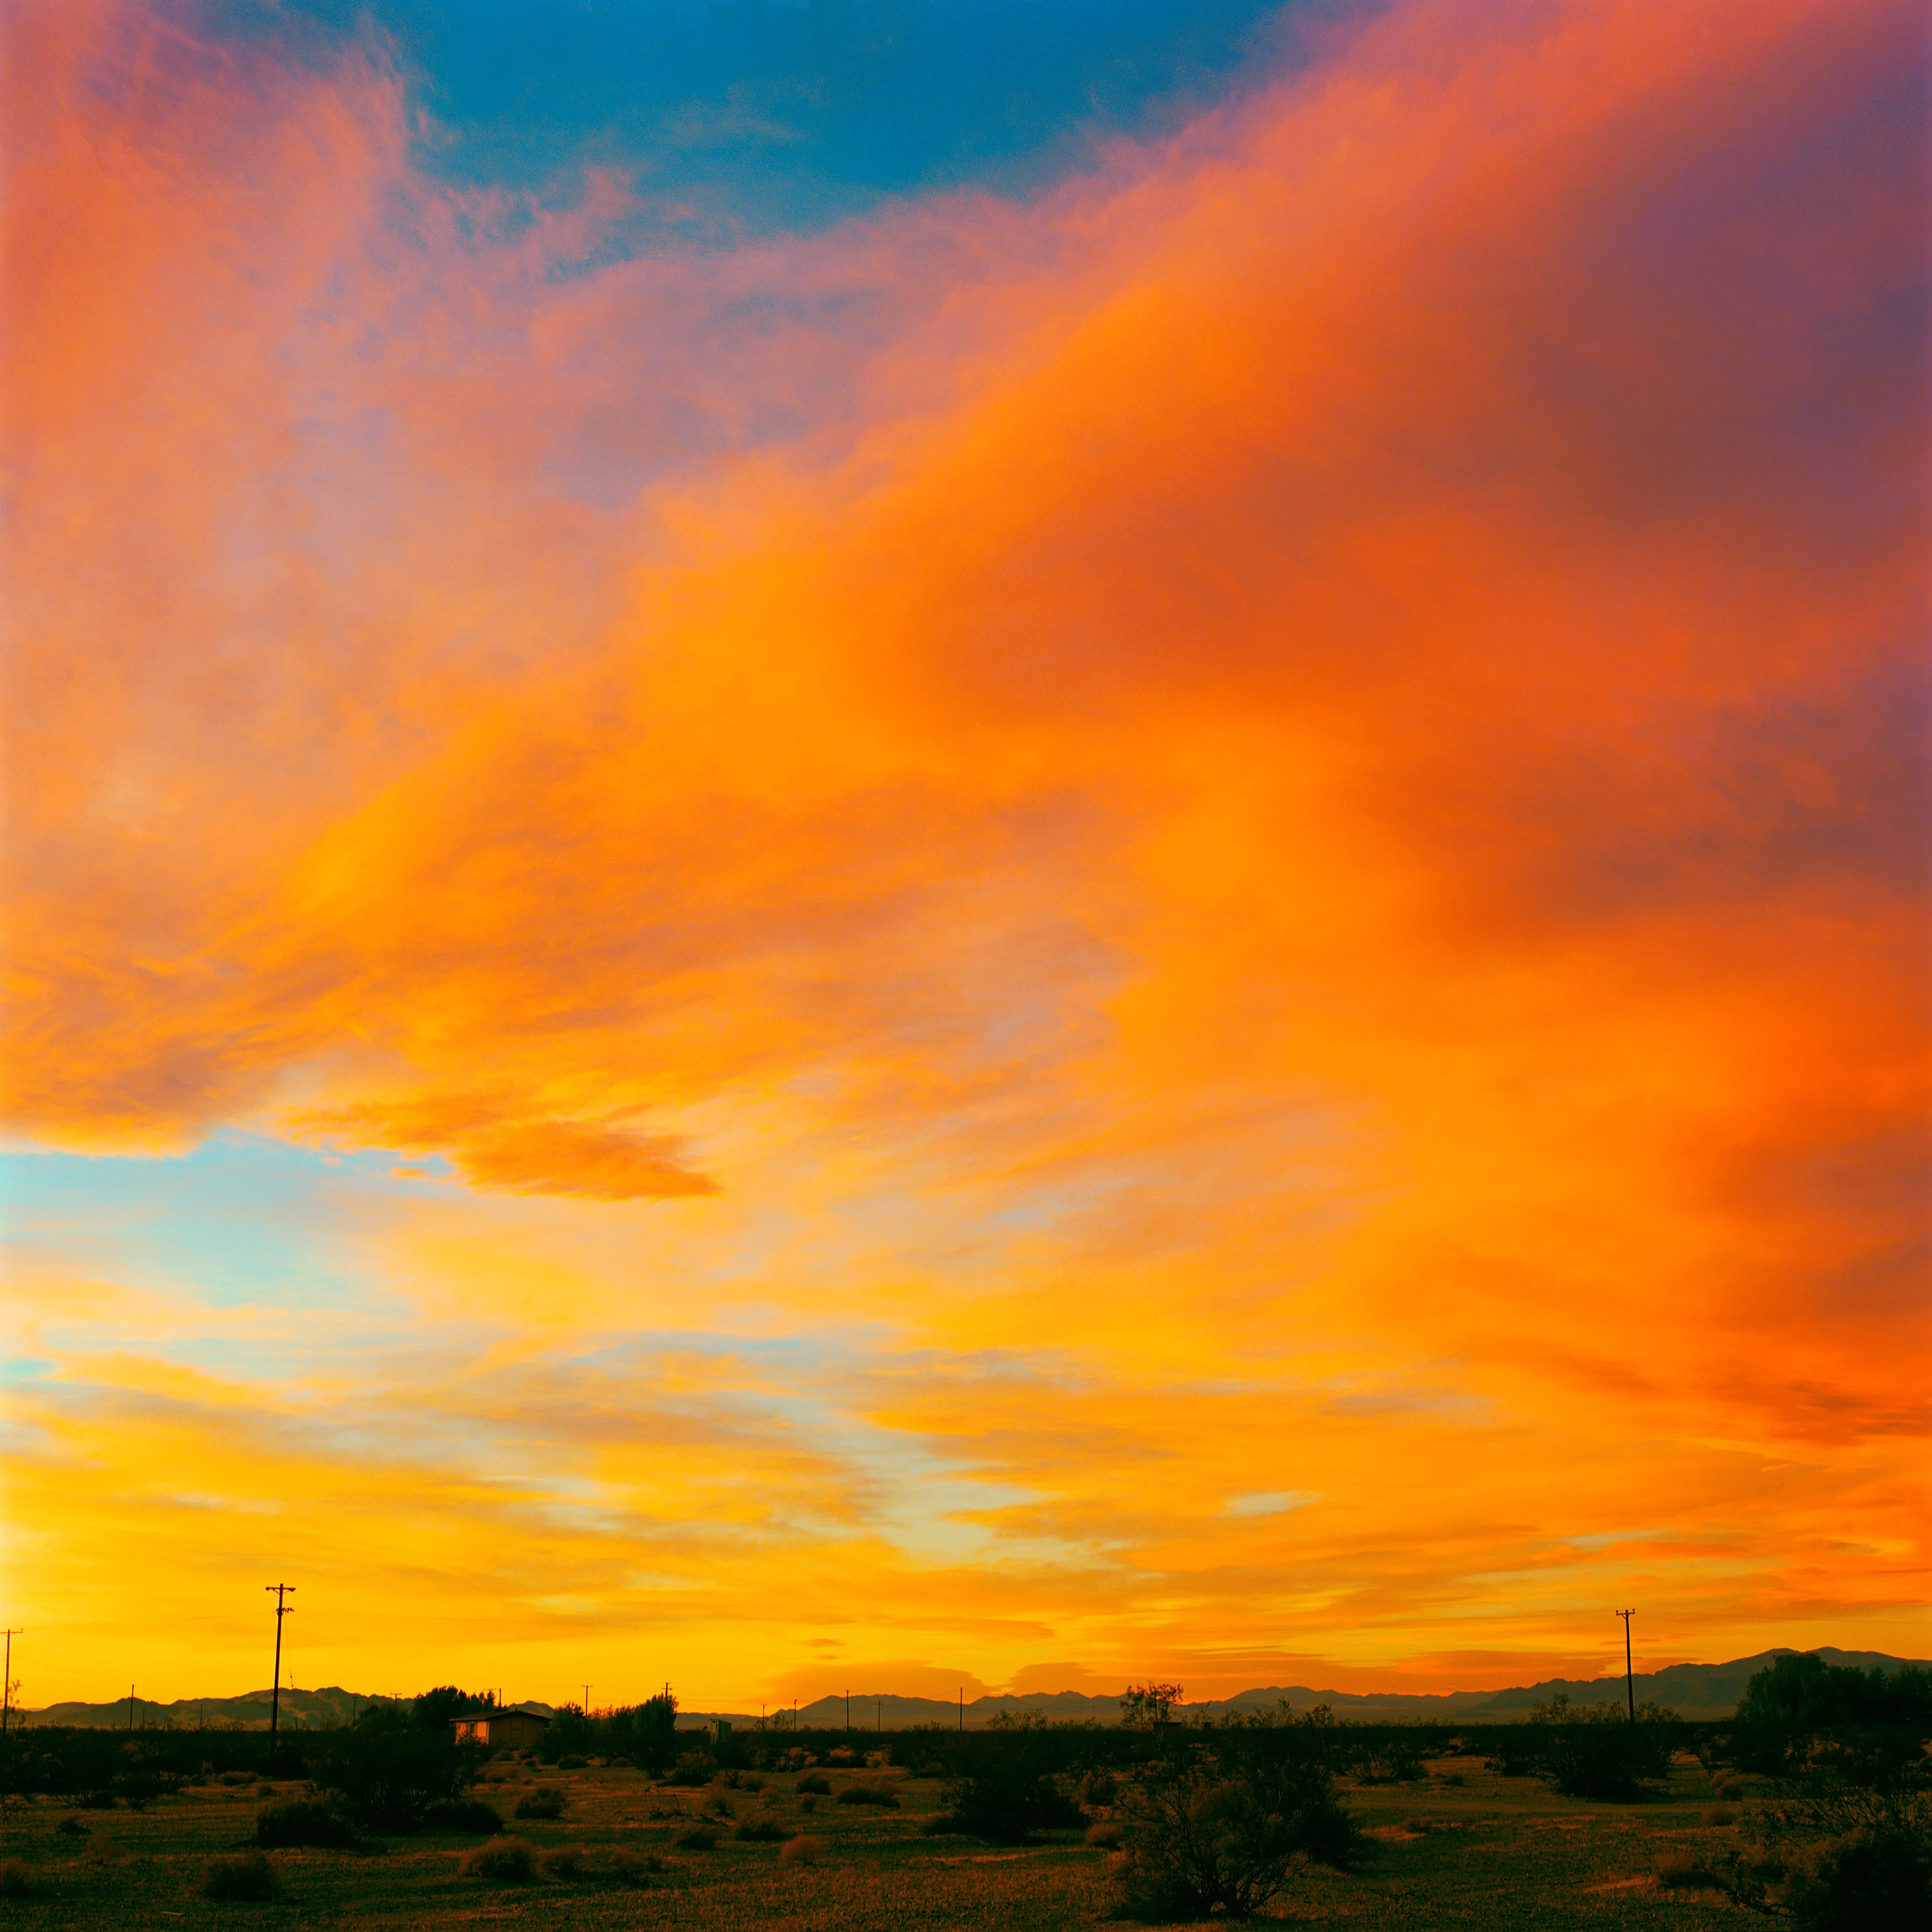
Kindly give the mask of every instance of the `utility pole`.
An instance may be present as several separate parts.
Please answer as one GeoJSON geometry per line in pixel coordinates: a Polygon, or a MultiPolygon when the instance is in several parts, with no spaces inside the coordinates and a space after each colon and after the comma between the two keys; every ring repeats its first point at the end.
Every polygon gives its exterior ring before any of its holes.
{"type": "Polygon", "coordinates": [[[1635,1613],[1634,1608],[1614,1612],[1624,1621],[1626,1636],[1627,1691],[1630,1722],[1634,1724],[1635,1720],[1633,1670],[1630,1635],[1630,1620],[1635,1613]]]}
{"type": "Polygon", "coordinates": [[[135,1686],[130,1682],[129,1700],[130,1713],[128,1728],[131,1732],[134,1727],[135,1697],[135,1686]]]}
{"type": "Polygon", "coordinates": [[[24,1634],[20,1628],[9,1628],[5,1630],[4,1663],[0,1667],[0,1735],[5,1735],[10,1710],[10,1694],[12,1685],[10,1674],[10,1640],[13,1634],[24,1634]]]}
{"type": "Polygon", "coordinates": [[[264,1587],[265,1592],[277,1594],[274,1676],[272,1701],[269,1758],[272,1766],[275,1754],[278,1731],[280,1664],[282,1643],[282,1620],[286,1615],[292,1613],[292,1606],[286,1605],[285,1595],[293,1593],[295,1586],[280,1583],[264,1587]]]}
{"type": "Polygon", "coordinates": [[[584,1700],[583,1711],[586,1718],[590,1715],[590,1691],[591,1686],[588,1682],[584,1684],[584,1700]]]}

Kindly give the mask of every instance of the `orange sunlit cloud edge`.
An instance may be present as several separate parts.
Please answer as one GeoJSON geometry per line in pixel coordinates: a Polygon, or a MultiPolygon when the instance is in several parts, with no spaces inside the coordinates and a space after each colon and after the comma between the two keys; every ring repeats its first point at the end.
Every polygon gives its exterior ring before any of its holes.
{"type": "Polygon", "coordinates": [[[1604,1605],[1642,1596],[1660,1657],[1831,1640],[1911,1652],[1924,1606],[1924,949],[1918,227],[1902,10],[1718,8],[1661,35],[1640,8],[1526,6],[1487,24],[1426,5],[1333,29],[1305,67],[1023,205],[968,194],[910,202],[817,238],[551,277],[622,202],[614,184],[516,236],[412,170],[400,88],[380,59],[183,68],[130,12],[77,10],[44,50],[56,84],[23,106],[20,317],[19,686],[46,723],[14,752],[15,1120],[46,1147],[166,1159],[236,1127],[336,1160],[386,1148],[449,1178],[341,1183],[303,1237],[360,1298],[353,1321],[220,1303],[206,1281],[37,1228],[13,1269],[46,1370],[20,1386],[8,1526],[32,1617],[68,1634],[50,1698],[119,1674],[131,1601],[92,1553],[108,1544],[189,1633],[152,1663],[184,1695],[254,1655],[242,1598],[263,1542],[308,1576],[324,1675],[574,1673],[726,1703],[808,1682],[810,1647],[1041,1688],[1028,1672],[1472,1688],[1606,1658],[1604,1605]],[[695,457],[650,435],[673,398],[730,417],[785,388],[820,412],[792,442],[695,457]],[[818,320],[717,352],[708,319],[762,281],[812,315],[866,291],[866,344],[818,320]],[[80,1327],[58,1305],[76,1275],[168,1305],[172,1324],[80,1327]],[[571,473],[602,424],[639,484],[598,498],[571,473]]]}

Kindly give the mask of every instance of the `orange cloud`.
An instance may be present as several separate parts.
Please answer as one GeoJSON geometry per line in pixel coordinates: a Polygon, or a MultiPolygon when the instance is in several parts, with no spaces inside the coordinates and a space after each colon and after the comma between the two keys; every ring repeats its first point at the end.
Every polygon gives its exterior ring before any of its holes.
{"type": "MultiPolygon", "coordinates": [[[[803,1682],[814,1641],[998,1684],[1078,1658],[1094,1678],[1433,1685],[1608,1654],[1604,1605],[1640,1592],[1660,1649],[1710,1656],[1808,1640],[1908,1647],[1922,1551],[1927,1070],[1921,201],[1910,16],[1890,4],[1715,4],[1685,14],[1558,0],[1498,14],[1409,3],[1324,28],[1305,65],[1024,205],[956,194],[728,256],[585,264],[615,184],[556,216],[451,195],[412,172],[398,82],[369,56],[220,73],[173,62],[134,12],[37,16],[47,86],[23,104],[20,262],[21,682],[13,1109],[22,1131],[66,1149],[177,1148],[221,1124],[448,1158],[469,1187],[344,1209],[364,1268],[450,1372],[336,1363],[422,1429],[416,1459],[386,1460],[331,1381],[315,1445],[250,1438],[358,1511],[354,1550],[290,1542],[417,1604],[509,1555],[556,1578],[544,1631],[614,1604],[712,1706],[803,1682]],[[501,1430],[555,1491],[490,1490],[443,1546],[418,1547],[415,1494],[458,1495],[501,1430]],[[688,1441],[665,1336],[701,1361],[688,1441]],[[732,320],[758,290],[784,298],[770,333],[732,320]]],[[[230,1465],[219,1389],[153,1373],[62,1383],[52,1450],[20,1507],[73,1597],[80,1543],[122,1522],[63,1456],[131,1470],[161,1442],[199,1495],[230,1465]]],[[[474,1610],[476,1654],[522,1637],[474,1610]]]]}
{"type": "Polygon", "coordinates": [[[420,1095],[395,1105],[365,1102],[297,1112],[290,1122],[298,1130],[358,1144],[424,1153],[448,1153],[463,1176],[476,1185],[523,1192],[566,1194],[609,1201],[670,1198],[716,1192],[715,1183],[680,1164],[680,1143],[668,1137],[640,1135],[609,1123],[520,1118],[501,1102],[476,1094],[420,1095]]]}

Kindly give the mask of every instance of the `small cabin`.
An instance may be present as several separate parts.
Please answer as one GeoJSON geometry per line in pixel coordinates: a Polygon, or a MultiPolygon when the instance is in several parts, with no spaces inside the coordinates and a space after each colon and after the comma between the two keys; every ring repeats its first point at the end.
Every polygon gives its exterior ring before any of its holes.
{"type": "Polygon", "coordinates": [[[517,1708],[481,1712],[452,1720],[456,1740],[512,1749],[529,1748],[542,1742],[544,1730],[551,1720],[548,1715],[517,1708]]]}

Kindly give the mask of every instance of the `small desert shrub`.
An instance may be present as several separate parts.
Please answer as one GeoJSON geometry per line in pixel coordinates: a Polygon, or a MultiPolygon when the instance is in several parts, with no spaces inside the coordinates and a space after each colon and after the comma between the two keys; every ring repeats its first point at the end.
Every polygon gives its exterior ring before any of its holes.
{"type": "Polygon", "coordinates": [[[1877,1822],[1828,1844],[1793,1878],[1786,1900],[1794,1924],[1800,1932],[1916,1932],[1932,1921],[1932,1847],[1921,1815],[1877,1822]]]}
{"type": "Polygon", "coordinates": [[[236,1856],[214,1858],[206,1867],[202,1887],[203,1895],[212,1900],[226,1901],[260,1901],[275,1898],[280,1888],[273,1865],[261,1852],[255,1851],[236,1856]]]}
{"type": "Polygon", "coordinates": [[[1445,1774],[1442,1780],[1447,1786],[1454,1787],[1462,1787],[1467,1784],[1465,1774],[1459,1771],[1445,1774]]]}
{"type": "Polygon", "coordinates": [[[216,1781],[226,1787],[252,1784],[256,1781],[254,1773],[239,1771],[230,1771],[220,1774],[216,1781]]]}
{"type": "Polygon", "coordinates": [[[1101,1821],[1090,1826],[1085,1834],[1085,1842],[1089,1846],[1108,1850],[1117,1850],[1121,1841],[1121,1827],[1111,1821],[1101,1821]]]}
{"type": "Polygon", "coordinates": [[[1742,1796],[1743,1790],[1742,1781],[1735,1777],[1728,1777],[1716,1783],[1714,1786],[1715,1794],[1720,1800],[1736,1801],[1742,1796]]]}
{"type": "Polygon", "coordinates": [[[344,1847],[355,1844],[356,1834],[352,1822],[331,1802],[294,1799],[283,1804],[268,1806],[256,1815],[255,1835],[257,1844],[266,1849],[291,1846],[344,1847]]]}
{"type": "Polygon", "coordinates": [[[87,1836],[89,1828],[85,1822],[76,1816],[70,1816],[62,1820],[57,1828],[60,1833],[68,1835],[87,1836]]]}
{"type": "Polygon", "coordinates": [[[814,1773],[800,1778],[795,1788],[799,1793],[806,1794],[830,1795],[832,1788],[828,1779],[821,1774],[814,1773]]]}
{"type": "Polygon", "coordinates": [[[32,1886],[26,1867],[19,1859],[9,1859],[0,1864],[0,1897],[20,1898],[28,1895],[32,1886]]]}
{"type": "Polygon", "coordinates": [[[740,1787],[746,1791],[755,1793],[765,1790],[766,1780],[761,1776],[754,1773],[746,1773],[740,1779],[740,1787]]]}
{"type": "Polygon", "coordinates": [[[878,1784],[854,1784],[847,1787],[838,1793],[836,1802],[842,1805],[861,1805],[888,1808],[899,1808],[900,1801],[897,1793],[878,1784]]]}
{"type": "Polygon", "coordinates": [[[777,1842],[785,1838],[787,1834],[784,1828],[775,1822],[765,1819],[748,1819],[738,1825],[734,1834],[737,1840],[751,1842],[777,1842]]]}
{"type": "Polygon", "coordinates": [[[1081,1802],[1086,1805],[1102,1807],[1113,1804],[1118,1796],[1118,1781],[1112,1772],[1102,1768],[1088,1771],[1081,1780],[1077,1793],[1081,1802]]]}
{"type": "Polygon", "coordinates": [[[1024,1843],[1036,1829],[1083,1826],[1086,1821],[1078,1805],[1024,1750],[1022,1738],[996,1738],[993,1748],[976,1760],[970,1770],[949,1781],[943,1793],[946,1809],[930,1822],[927,1829],[934,1833],[956,1831],[1008,1844],[1024,1843]]]}
{"type": "Polygon", "coordinates": [[[542,1869],[546,1877],[561,1881],[568,1881],[580,1876],[584,1853],[580,1847],[563,1847],[549,1852],[542,1858],[542,1869]]]}
{"type": "Polygon", "coordinates": [[[938,1761],[928,1760],[918,1766],[914,1774],[921,1778],[942,1778],[945,1774],[945,1766],[938,1761]]]}
{"type": "Polygon", "coordinates": [[[695,1824],[675,1834],[672,1842],[680,1849],[688,1850],[709,1850],[715,1847],[717,1842],[716,1833],[704,1824],[695,1824]]]}
{"type": "Polygon", "coordinates": [[[1712,1889],[1715,1883],[1712,1874],[1694,1853],[1682,1850],[1666,1853],[1658,1862],[1656,1872],[1657,1882],[1664,1889],[1712,1889]]]}
{"type": "Polygon", "coordinates": [[[1359,1862],[1370,1849],[1353,1819],[1340,1806],[1328,1771],[1321,1764],[1266,1760],[1244,1766],[1222,1766],[1203,1751],[1150,1767],[1121,1807],[1127,1828],[1121,1901],[1126,1916],[1152,1920],[1205,1918],[1217,1910],[1237,1917],[1251,1914],[1276,1897],[1302,1868],[1317,1861],[1346,1870],[1359,1862]]]}
{"type": "Polygon", "coordinates": [[[477,1798],[445,1800],[429,1806],[424,1814],[424,1824],[430,1829],[464,1832],[483,1836],[500,1834],[504,1828],[501,1816],[492,1805],[477,1798]]]}
{"type": "Polygon", "coordinates": [[[565,1794],[556,1787],[540,1786],[527,1792],[516,1802],[514,1816],[519,1820],[554,1820],[562,1816],[565,1807],[565,1794]]]}
{"type": "Polygon", "coordinates": [[[816,1793],[808,1792],[799,1798],[798,1804],[800,1811],[808,1814],[814,1811],[819,1799],[816,1793]]]}
{"type": "Polygon", "coordinates": [[[1736,1814],[1727,1807],[1720,1804],[1707,1808],[1700,1814],[1700,1823],[1708,1827],[1730,1826],[1736,1822],[1736,1814]]]}
{"type": "Polygon", "coordinates": [[[758,1802],[760,1809],[768,1809],[776,1806],[778,1802],[779,1795],[776,1790],[766,1790],[760,1795],[758,1802]]]}
{"type": "Polygon", "coordinates": [[[716,1769],[715,1762],[706,1752],[694,1751],[681,1755],[671,1772],[662,1781],[670,1785],[688,1788],[701,1788],[710,1783],[716,1769]]]}
{"type": "Polygon", "coordinates": [[[783,1844],[779,1855],[782,1861],[788,1864],[810,1865],[816,1864],[823,1854],[825,1849],[822,1840],[808,1835],[800,1835],[783,1844]]]}
{"type": "Polygon", "coordinates": [[[1640,1797],[1643,1784],[1668,1777],[1678,1742],[1678,1726],[1673,1714],[1648,1703],[1640,1708],[1633,1723],[1623,1707],[1612,1701],[1593,1706],[1574,1706],[1560,1694],[1547,1703],[1534,1705],[1528,1730],[1538,1761],[1534,1768],[1558,1790],[1570,1796],[1628,1801],[1640,1797]]]}
{"type": "Polygon", "coordinates": [[[728,1798],[722,1790],[712,1793],[704,1807],[705,1812],[714,1817],[722,1820],[729,1820],[736,1815],[728,1798]]]}
{"type": "Polygon", "coordinates": [[[500,1883],[517,1884],[531,1882],[536,1876],[532,1846],[517,1838],[497,1838],[464,1853],[459,1867],[462,1874],[500,1883]]]}
{"type": "Polygon", "coordinates": [[[588,1768],[589,1760],[581,1754],[569,1754],[559,1757],[556,1762],[559,1769],[575,1769],[588,1768]]]}

